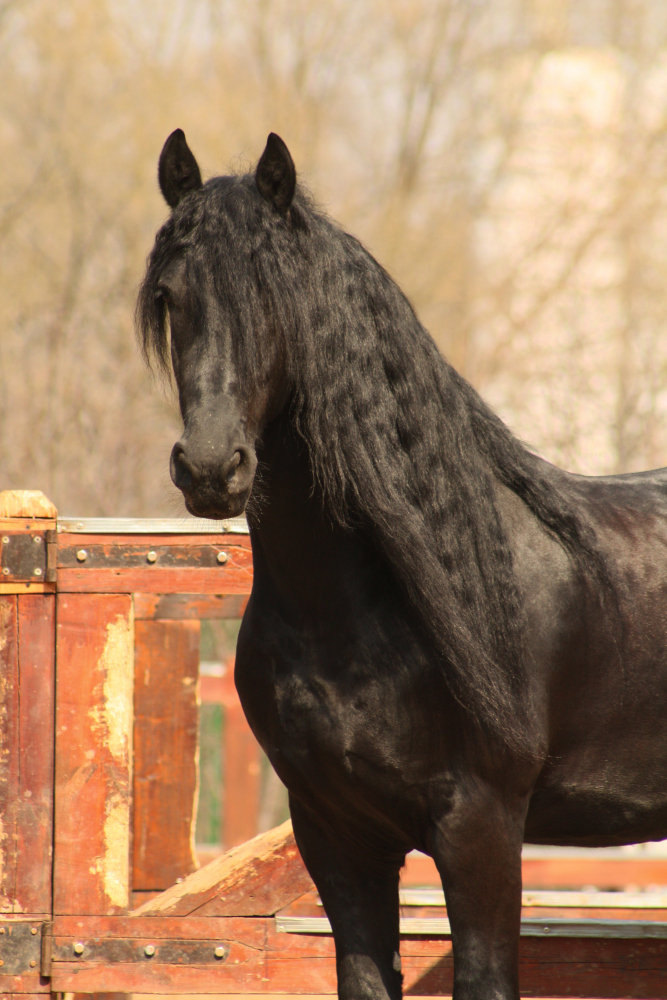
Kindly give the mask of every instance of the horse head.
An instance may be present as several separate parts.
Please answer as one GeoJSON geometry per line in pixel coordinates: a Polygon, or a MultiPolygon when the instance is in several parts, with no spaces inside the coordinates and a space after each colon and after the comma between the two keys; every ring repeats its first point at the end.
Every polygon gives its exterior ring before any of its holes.
{"type": "Polygon", "coordinates": [[[204,184],[196,161],[180,128],[168,137],[160,157],[158,174],[161,191],[173,214],[157,237],[138,304],[145,352],[152,346],[167,366],[166,319],[170,333],[170,354],[184,426],[183,435],[172,449],[170,465],[171,478],[183,494],[190,513],[215,519],[242,514],[250,496],[257,466],[256,443],[266,423],[284,404],[286,395],[281,330],[272,315],[261,248],[271,247],[271,231],[287,229],[296,182],[294,164],[285,143],[272,133],[253,175],[215,178],[204,184]]]}

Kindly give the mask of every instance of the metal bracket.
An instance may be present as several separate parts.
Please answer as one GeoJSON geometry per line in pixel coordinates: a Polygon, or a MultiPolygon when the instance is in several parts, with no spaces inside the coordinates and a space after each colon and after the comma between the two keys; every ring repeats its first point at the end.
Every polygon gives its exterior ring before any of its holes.
{"type": "Polygon", "coordinates": [[[47,530],[35,533],[23,531],[15,532],[4,530],[0,535],[0,583],[35,583],[54,582],[56,578],[57,536],[55,531],[47,530]]]}
{"type": "Polygon", "coordinates": [[[134,938],[101,937],[73,939],[56,938],[51,938],[48,954],[49,963],[75,962],[84,965],[140,964],[192,966],[216,965],[225,961],[229,955],[229,946],[220,942],[209,942],[193,939],[158,938],[153,940],[138,940],[134,938]]]}
{"type": "Polygon", "coordinates": [[[7,975],[19,975],[32,971],[38,971],[40,966],[42,923],[33,921],[2,921],[0,925],[0,976],[7,975]]]}
{"type": "Polygon", "coordinates": [[[229,553],[219,544],[182,545],[154,544],[150,546],[133,541],[120,543],[116,541],[108,543],[77,541],[75,545],[63,542],[61,537],[58,552],[58,561],[61,569],[107,569],[124,570],[148,567],[185,569],[194,568],[221,568],[229,561],[229,553]]]}

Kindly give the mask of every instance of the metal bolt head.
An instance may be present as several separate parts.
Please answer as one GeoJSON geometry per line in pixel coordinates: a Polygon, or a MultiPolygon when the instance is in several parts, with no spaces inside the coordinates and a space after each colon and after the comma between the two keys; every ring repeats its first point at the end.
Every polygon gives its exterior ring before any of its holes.
{"type": "Polygon", "coordinates": [[[157,553],[153,550],[149,550],[146,556],[147,563],[154,564],[157,560],[157,553]]]}
{"type": "Polygon", "coordinates": [[[225,949],[222,945],[217,945],[214,950],[214,957],[219,960],[225,958],[225,949]]]}
{"type": "Polygon", "coordinates": [[[219,551],[217,554],[217,560],[218,564],[223,565],[228,561],[228,554],[224,551],[219,551]]]}
{"type": "Polygon", "coordinates": [[[3,567],[2,571],[3,575],[9,575],[10,571],[8,567],[3,567]]]}
{"type": "Polygon", "coordinates": [[[88,554],[85,549],[79,549],[76,553],[76,557],[79,562],[85,562],[87,558],[88,554]]]}
{"type": "Polygon", "coordinates": [[[33,572],[33,575],[37,576],[41,576],[42,575],[42,571],[41,567],[36,567],[33,572]]]}
{"type": "Polygon", "coordinates": [[[81,942],[75,942],[73,946],[73,953],[79,956],[83,954],[84,950],[84,944],[81,942]]]}
{"type": "Polygon", "coordinates": [[[154,956],[156,950],[154,944],[147,944],[144,948],[144,954],[149,958],[154,956]]]}

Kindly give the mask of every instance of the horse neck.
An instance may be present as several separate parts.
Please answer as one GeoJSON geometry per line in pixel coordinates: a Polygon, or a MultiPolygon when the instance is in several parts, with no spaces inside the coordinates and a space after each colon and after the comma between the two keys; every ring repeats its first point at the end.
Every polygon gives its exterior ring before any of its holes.
{"type": "Polygon", "coordinates": [[[335,576],[340,560],[340,536],[346,534],[327,514],[320,495],[314,490],[311,469],[306,447],[287,415],[283,414],[266,429],[258,450],[258,468],[255,491],[247,512],[252,537],[256,576],[268,576],[282,593],[291,593],[293,599],[306,605],[310,600],[314,583],[322,574],[322,566],[326,565],[331,576],[335,576]]]}

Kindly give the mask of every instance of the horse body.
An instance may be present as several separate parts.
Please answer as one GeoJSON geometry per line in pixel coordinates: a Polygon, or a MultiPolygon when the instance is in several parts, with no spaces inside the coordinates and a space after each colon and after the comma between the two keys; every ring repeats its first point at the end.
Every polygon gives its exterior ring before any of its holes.
{"type": "Polygon", "coordinates": [[[603,845],[667,837],[667,661],[667,472],[593,479],[569,475],[526,453],[437,354],[403,298],[368,255],[297,201],[292,160],[281,141],[272,136],[254,177],[204,186],[182,133],[173,133],[160,159],[160,185],[175,214],[157,239],[139,304],[146,346],[164,352],[163,320],[169,309],[171,351],[186,432],[172,454],[172,475],[193,513],[224,518],[247,506],[254,561],[253,590],[239,636],[235,681],[250,724],[289,791],[295,835],[333,926],[341,998],[401,996],[397,876],[406,852],[415,847],[433,855],[443,882],[453,934],[456,1000],[517,997],[522,842],[603,845]],[[336,264],[319,275],[307,320],[296,300],[315,262],[318,231],[336,264]],[[362,334],[322,338],[309,356],[303,344],[353,303],[362,334]],[[224,241],[230,245],[229,278],[210,259],[224,241]],[[240,270],[252,276],[242,295],[233,284],[240,270]],[[408,410],[422,397],[418,418],[410,423],[408,410]]]}
{"type": "Polygon", "coordinates": [[[546,843],[603,846],[655,839],[667,836],[667,758],[662,735],[667,705],[665,675],[665,615],[667,551],[667,471],[660,470],[650,473],[594,479],[571,477],[614,581],[619,627],[614,634],[594,603],[583,613],[572,608],[573,620],[578,622],[578,634],[567,655],[556,657],[553,686],[545,688],[551,708],[549,756],[532,797],[526,828],[526,839],[546,843]]]}

